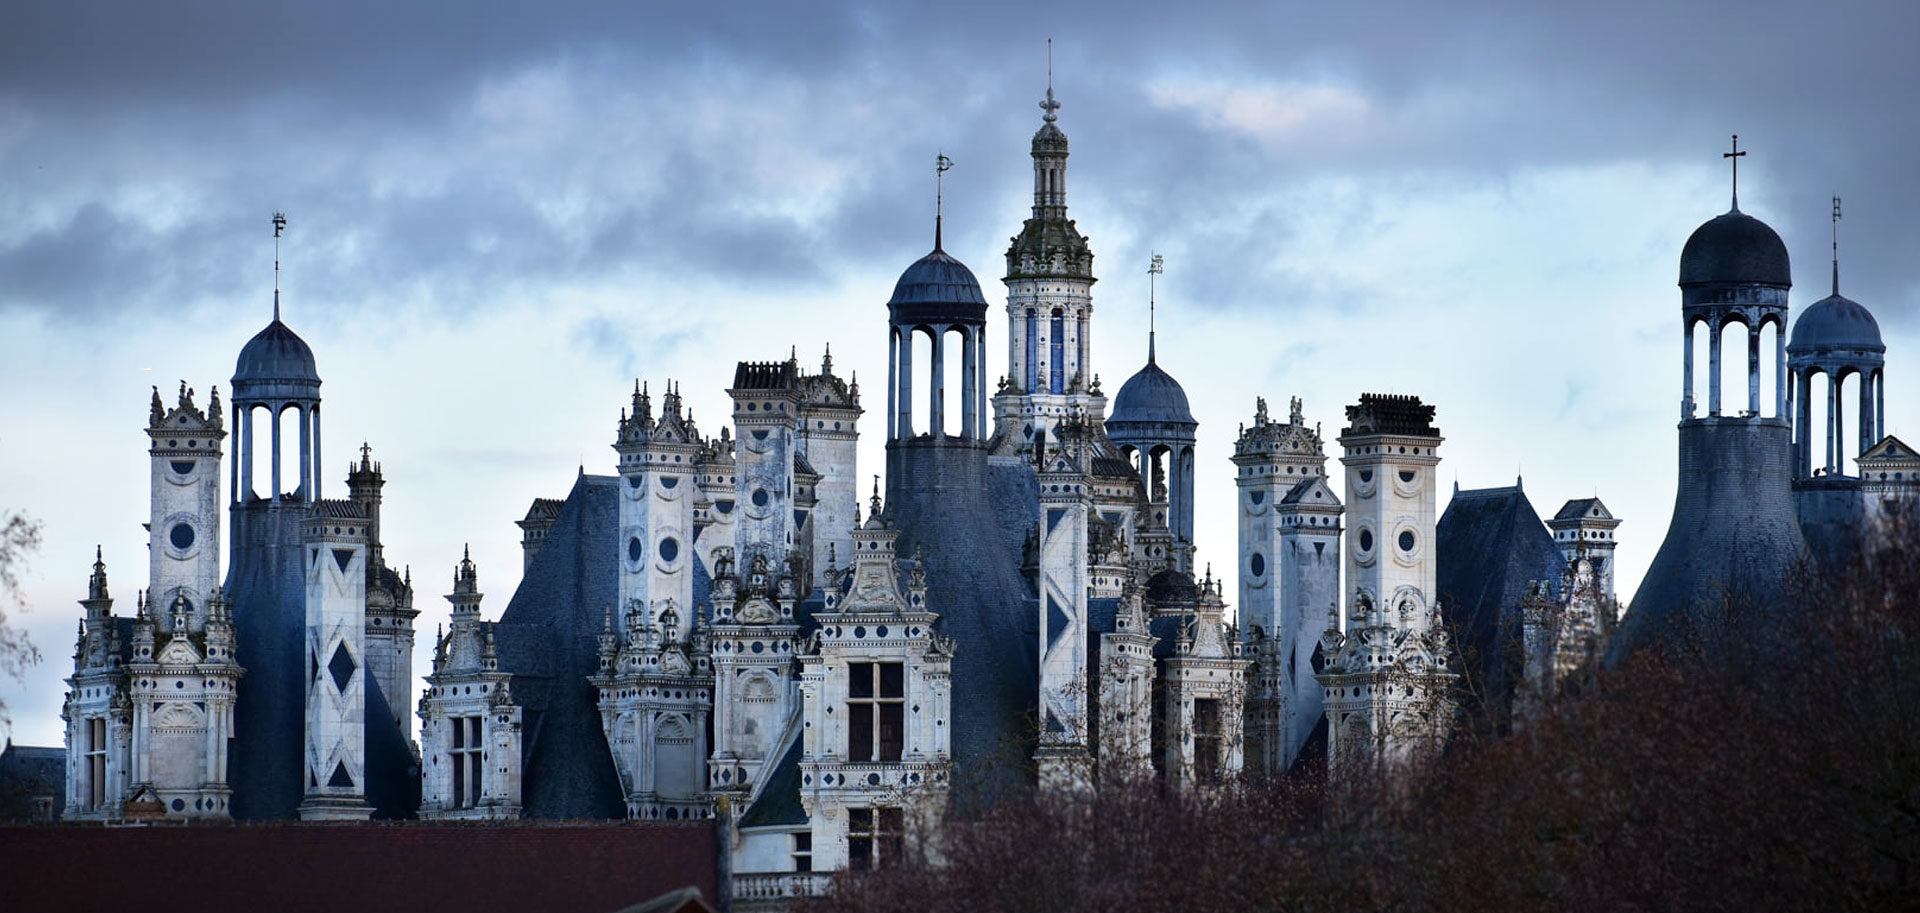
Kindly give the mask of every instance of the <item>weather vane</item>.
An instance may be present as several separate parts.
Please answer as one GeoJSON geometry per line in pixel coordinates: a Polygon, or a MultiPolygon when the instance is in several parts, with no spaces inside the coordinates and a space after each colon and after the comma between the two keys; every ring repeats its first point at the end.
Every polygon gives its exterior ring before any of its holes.
{"type": "Polygon", "coordinates": [[[1738,149],[1738,137],[1736,133],[1732,137],[1732,152],[1724,153],[1723,158],[1732,159],[1732,205],[1733,211],[1738,211],[1737,185],[1738,181],[1738,159],[1747,155],[1747,153],[1738,149]]]}
{"type": "Polygon", "coordinates": [[[277,323],[280,319],[280,285],[279,281],[280,273],[279,241],[287,224],[287,220],[283,212],[276,211],[273,216],[272,223],[274,228],[275,248],[275,266],[274,319],[277,323]]]}
{"type": "Polygon", "coordinates": [[[1052,40],[1048,37],[1048,85],[1046,99],[1039,104],[1044,112],[1044,119],[1048,124],[1057,121],[1057,110],[1062,106],[1054,99],[1053,86],[1052,40]]]}
{"type": "Polygon", "coordinates": [[[1150,254],[1149,276],[1150,282],[1150,322],[1149,345],[1149,363],[1155,362],[1155,319],[1157,304],[1157,276],[1164,273],[1164,258],[1156,252],[1150,254]]]}
{"type": "Polygon", "coordinates": [[[1833,196],[1832,201],[1832,232],[1833,284],[1832,295],[1839,296],[1838,279],[1838,265],[1837,240],[1838,224],[1842,217],[1842,202],[1840,196],[1833,196]]]}
{"type": "Polygon", "coordinates": [[[937,155],[936,168],[936,251],[942,248],[941,228],[943,213],[943,179],[945,172],[953,168],[953,161],[942,153],[937,155]]]}

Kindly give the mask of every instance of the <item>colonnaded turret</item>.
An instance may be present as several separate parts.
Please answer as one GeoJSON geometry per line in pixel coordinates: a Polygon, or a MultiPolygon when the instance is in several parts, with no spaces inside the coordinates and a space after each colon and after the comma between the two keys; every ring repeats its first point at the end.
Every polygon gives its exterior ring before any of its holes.
{"type": "Polygon", "coordinates": [[[1641,585],[1624,624],[1622,643],[1627,646],[1718,633],[1730,606],[1766,607],[1778,601],[1784,576],[1806,550],[1791,494],[1792,437],[1785,407],[1787,296],[1791,284],[1789,255],[1782,240],[1768,225],[1737,209],[1737,182],[1732,209],[1695,229],[1682,250],[1679,277],[1685,350],[1679,443],[1678,491],[1668,534],[1641,585]],[[1724,402],[1721,379],[1723,332],[1737,324],[1746,328],[1747,397],[1744,410],[1724,402]],[[1710,356],[1706,414],[1700,415],[1693,391],[1695,331],[1707,331],[1710,356]],[[1774,395],[1762,403],[1761,388],[1765,358],[1773,359],[1774,395]],[[1776,336],[1773,352],[1761,352],[1762,330],[1771,324],[1776,336]]]}

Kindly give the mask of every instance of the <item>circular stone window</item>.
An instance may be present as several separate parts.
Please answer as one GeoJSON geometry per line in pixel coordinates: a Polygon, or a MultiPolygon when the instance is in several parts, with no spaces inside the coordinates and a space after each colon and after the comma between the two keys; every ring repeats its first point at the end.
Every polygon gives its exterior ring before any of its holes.
{"type": "Polygon", "coordinates": [[[757,507],[766,507],[770,499],[768,494],[765,489],[756,489],[751,496],[752,503],[757,507]]]}
{"type": "Polygon", "coordinates": [[[173,547],[177,550],[184,551],[192,547],[195,540],[195,533],[192,527],[186,523],[176,523],[169,532],[169,539],[173,547]]]}
{"type": "Polygon", "coordinates": [[[657,548],[657,552],[662,561],[671,562],[677,558],[679,546],[676,538],[667,537],[662,539],[657,548]]]}
{"type": "Polygon", "coordinates": [[[1373,550],[1373,536],[1370,530],[1360,530],[1358,539],[1361,552],[1369,552],[1373,550]]]}
{"type": "Polygon", "coordinates": [[[643,559],[644,551],[644,547],[642,542],[636,537],[630,537],[627,549],[629,560],[633,562],[638,562],[643,559]]]}
{"type": "Polygon", "coordinates": [[[1253,575],[1257,577],[1263,575],[1265,570],[1266,564],[1265,558],[1260,553],[1256,553],[1251,556],[1250,563],[1250,569],[1253,575]]]}
{"type": "Polygon", "coordinates": [[[1397,539],[1400,549],[1404,552],[1411,552],[1414,548],[1416,539],[1413,532],[1409,530],[1401,531],[1397,539]]]}

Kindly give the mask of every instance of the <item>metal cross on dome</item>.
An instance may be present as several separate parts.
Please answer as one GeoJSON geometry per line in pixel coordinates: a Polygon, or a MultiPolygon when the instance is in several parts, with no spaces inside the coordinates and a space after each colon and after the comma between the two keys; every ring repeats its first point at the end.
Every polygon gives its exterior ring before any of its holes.
{"type": "Polygon", "coordinates": [[[1737,211],[1738,158],[1747,156],[1747,152],[1738,150],[1738,137],[1735,133],[1732,137],[1732,151],[1723,154],[1723,158],[1732,160],[1732,199],[1733,209],[1737,211]]]}

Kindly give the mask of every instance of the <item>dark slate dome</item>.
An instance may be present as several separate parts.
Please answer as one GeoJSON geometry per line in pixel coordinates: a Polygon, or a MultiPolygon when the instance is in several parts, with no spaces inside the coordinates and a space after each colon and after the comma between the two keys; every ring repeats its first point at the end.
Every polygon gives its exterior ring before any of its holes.
{"type": "Polygon", "coordinates": [[[1836,293],[1811,305],[1794,323],[1790,337],[1789,347],[1795,351],[1824,348],[1865,350],[1884,352],[1885,348],[1876,320],[1865,307],[1836,293]]]}
{"type": "Polygon", "coordinates": [[[1190,410],[1188,399],[1181,385],[1154,362],[1150,360],[1148,364],[1126,381],[1114,398],[1108,423],[1151,422],[1197,424],[1190,410]]]}
{"type": "Polygon", "coordinates": [[[1199,588],[1191,575],[1177,570],[1168,569],[1151,576],[1146,584],[1146,594],[1147,598],[1161,605],[1183,605],[1197,602],[1199,595],[1199,588]]]}
{"type": "Polygon", "coordinates": [[[320,383],[312,349],[296,334],[277,318],[245,345],[238,356],[233,381],[236,385],[245,382],[295,382],[320,383]]]}
{"type": "Polygon", "coordinates": [[[900,315],[923,319],[959,318],[984,321],[987,304],[978,281],[967,266],[938,248],[913,263],[901,274],[888,305],[890,310],[900,315]]]}
{"type": "Polygon", "coordinates": [[[1681,257],[1679,284],[1683,286],[1698,283],[1723,282],[1760,283],[1790,287],[1790,264],[1787,249],[1778,234],[1763,222],[1753,217],[1734,210],[1710,220],[1695,230],[1684,245],[1681,257]]]}

